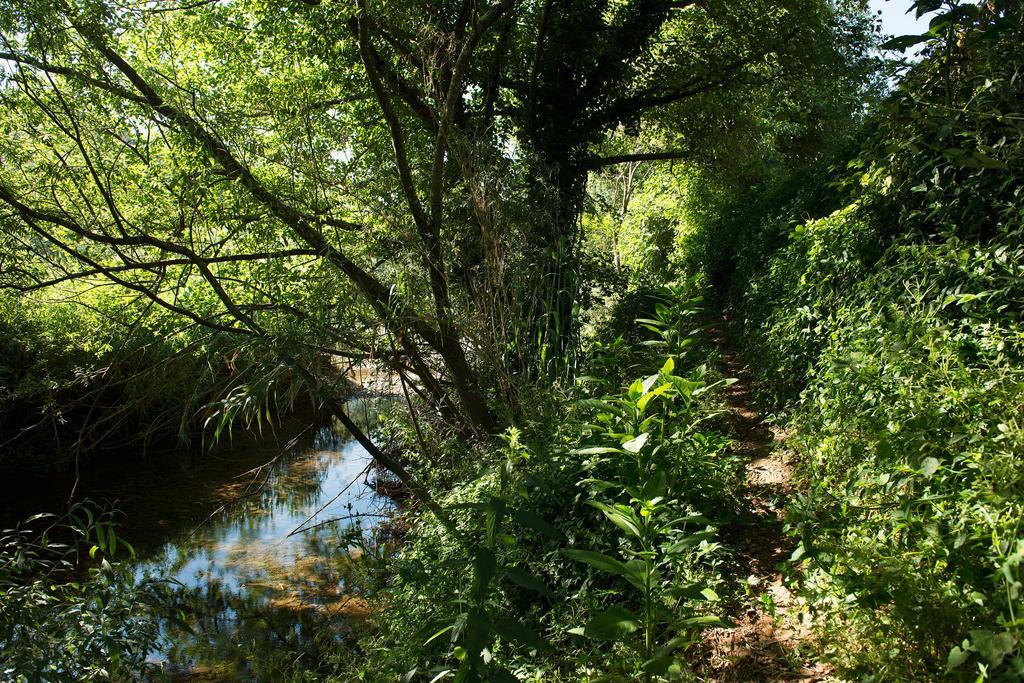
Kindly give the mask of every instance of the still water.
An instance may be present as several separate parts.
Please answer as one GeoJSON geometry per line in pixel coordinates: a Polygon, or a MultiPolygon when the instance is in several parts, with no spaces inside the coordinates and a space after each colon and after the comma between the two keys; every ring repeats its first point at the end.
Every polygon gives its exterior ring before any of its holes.
{"type": "MultiPolygon", "coordinates": [[[[240,433],[213,447],[157,454],[133,452],[100,455],[81,468],[81,478],[67,480],[57,475],[27,476],[0,498],[0,529],[40,512],[62,509],[71,493],[101,508],[117,510],[118,536],[136,548],[133,558],[119,550],[116,560],[127,562],[138,580],[153,578],[166,587],[178,609],[161,623],[161,637],[148,653],[154,680],[255,680],[277,658],[302,656],[313,662],[334,652],[353,634],[373,624],[368,607],[379,571],[390,555],[388,538],[394,531],[394,501],[376,491],[377,473],[370,455],[337,424],[317,425],[311,417],[293,417],[259,433],[240,433]]],[[[345,409],[365,430],[372,432],[387,397],[350,400],[345,409]]]]}
{"type": "Polygon", "coordinates": [[[321,427],[310,446],[226,481],[205,504],[224,502],[193,530],[167,540],[160,549],[137,564],[137,573],[156,572],[190,587],[216,586],[220,590],[237,591],[253,587],[270,588],[284,582],[302,566],[318,561],[321,544],[357,522],[366,527],[387,516],[390,501],[374,492],[371,473],[372,457],[357,443],[321,427]]]}
{"type": "MultiPolygon", "coordinates": [[[[83,497],[119,509],[119,535],[135,546],[134,571],[138,580],[148,577],[166,581],[180,605],[179,617],[162,624],[160,641],[149,653],[149,662],[176,680],[244,680],[251,677],[254,652],[271,658],[276,653],[312,652],[326,634],[337,643],[367,618],[365,584],[366,562],[355,561],[362,548],[373,548],[379,524],[393,516],[394,503],[375,489],[376,474],[371,456],[338,425],[315,426],[294,419],[263,435],[244,435],[213,450],[183,454],[90,467],[76,487],[83,497]]],[[[41,506],[58,507],[47,495],[66,495],[66,486],[51,484],[36,491],[27,486],[23,501],[7,501],[16,515],[41,506]]],[[[353,400],[347,408],[367,426],[375,421],[375,403],[353,400]]]]}

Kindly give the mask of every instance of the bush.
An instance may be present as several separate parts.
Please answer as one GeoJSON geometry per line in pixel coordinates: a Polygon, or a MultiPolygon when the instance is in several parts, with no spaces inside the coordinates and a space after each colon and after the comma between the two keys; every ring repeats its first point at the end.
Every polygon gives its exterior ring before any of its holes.
{"type": "Polygon", "coordinates": [[[117,553],[135,555],[130,545],[117,537],[110,512],[95,514],[90,503],[75,504],[66,516],[36,515],[23,526],[0,534],[0,672],[7,681],[140,680],[147,667],[145,659],[159,637],[161,619],[170,615],[167,583],[154,579],[136,577],[130,566],[116,562],[117,553]],[[42,524],[42,530],[32,530],[42,524]]]}
{"type": "Polygon", "coordinates": [[[749,358],[766,382],[762,399],[788,417],[802,458],[803,494],[790,511],[806,593],[830,639],[830,659],[864,680],[925,680],[943,677],[1015,681],[1023,677],[1020,564],[1024,545],[1024,424],[1024,321],[1024,153],[1019,109],[1024,61],[1020,6],[989,3],[981,6],[962,4],[938,17],[923,60],[913,68],[871,123],[871,135],[863,150],[837,174],[817,173],[780,170],[761,187],[731,198],[720,190],[690,248],[732,308],[749,358]],[[714,235],[727,240],[712,250],[714,235]]]}
{"type": "Polygon", "coordinates": [[[701,360],[698,303],[685,287],[670,290],[634,292],[623,298],[623,309],[645,316],[637,344],[614,342],[636,324],[629,318],[603,331],[615,336],[597,339],[585,363],[589,373],[570,390],[554,387],[535,395],[521,429],[508,429],[500,443],[470,459],[452,459],[465,467],[438,501],[453,516],[451,527],[426,514],[415,519],[399,555],[387,559],[377,636],[362,638],[355,653],[339,653],[339,675],[344,679],[394,680],[409,673],[407,680],[458,671],[458,680],[578,680],[581,675],[603,673],[649,680],[677,680],[687,668],[682,656],[702,627],[721,623],[715,611],[728,552],[715,541],[715,526],[733,520],[740,505],[737,495],[739,462],[725,452],[729,441],[714,427],[714,387],[725,384],[701,360]]]}

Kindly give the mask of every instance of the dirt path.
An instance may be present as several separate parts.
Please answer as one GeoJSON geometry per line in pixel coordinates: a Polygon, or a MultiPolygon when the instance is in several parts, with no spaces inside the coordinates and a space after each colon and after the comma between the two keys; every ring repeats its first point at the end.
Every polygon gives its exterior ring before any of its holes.
{"type": "Polygon", "coordinates": [[[758,682],[823,681],[830,672],[828,668],[805,658],[800,647],[811,635],[810,627],[792,615],[797,601],[784,583],[778,568],[791,554],[795,544],[782,530],[784,508],[793,491],[791,454],[784,448],[785,432],[767,424],[755,407],[753,373],[737,349],[728,342],[724,320],[711,328],[711,338],[719,348],[726,376],[739,380],[724,392],[734,439],[731,450],[746,460],[744,493],[746,508],[737,522],[722,529],[723,542],[734,549],[740,569],[750,586],[750,597],[729,615],[736,627],[710,630],[704,634],[698,655],[703,665],[698,673],[704,681],[721,683],[758,682]]]}

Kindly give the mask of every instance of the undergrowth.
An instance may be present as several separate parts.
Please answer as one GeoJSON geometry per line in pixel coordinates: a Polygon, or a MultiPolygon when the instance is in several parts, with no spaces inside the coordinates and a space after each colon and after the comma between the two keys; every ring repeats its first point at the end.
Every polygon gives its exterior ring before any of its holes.
{"type": "Polygon", "coordinates": [[[117,535],[113,513],[85,502],[72,505],[64,516],[39,514],[13,529],[0,532],[0,673],[4,680],[27,683],[31,681],[136,680],[148,672],[147,657],[159,638],[161,623],[175,614],[169,583],[163,580],[136,576],[126,558],[135,554],[131,546],[117,535]]]}
{"type": "Polygon", "coordinates": [[[376,636],[361,639],[357,651],[339,658],[335,675],[347,680],[580,680],[680,680],[689,677],[684,655],[704,627],[723,624],[719,591],[732,591],[722,576],[730,554],[716,541],[716,528],[737,514],[738,462],[727,454],[713,391],[726,382],[699,360],[700,306],[685,287],[638,294],[650,306],[640,321],[626,320],[594,343],[585,372],[572,387],[553,387],[517,428],[508,428],[499,447],[482,452],[440,502],[456,518],[455,534],[427,514],[417,516],[399,554],[386,560],[379,575],[384,586],[376,636]],[[640,328],[643,342],[634,346],[622,340],[640,328]]]}
{"type": "Polygon", "coordinates": [[[1019,7],[1000,16],[964,3],[939,15],[925,52],[872,123],[869,144],[837,173],[807,185],[814,172],[783,173],[762,188],[719,198],[689,246],[717,276],[750,360],[762,378],[762,402],[788,422],[801,457],[802,494],[790,510],[791,531],[802,541],[793,557],[828,646],[823,655],[846,675],[859,680],[1020,680],[1024,675],[1021,578],[1024,471],[1024,325],[1024,206],[1022,128],[1019,107],[1024,64],[1019,7]]]}

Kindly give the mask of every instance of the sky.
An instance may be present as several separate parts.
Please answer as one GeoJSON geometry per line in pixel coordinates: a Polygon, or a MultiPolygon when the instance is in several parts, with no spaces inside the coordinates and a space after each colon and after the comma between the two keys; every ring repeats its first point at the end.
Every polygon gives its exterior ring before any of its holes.
{"type": "Polygon", "coordinates": [[[915,19],[916,12],[907,13],[913,0],[870,0],[870,7],[876,12],[881,11],[883,33],[895,36],[924,33],[928,28],[929,15],[919,19],[915,19]]]}

